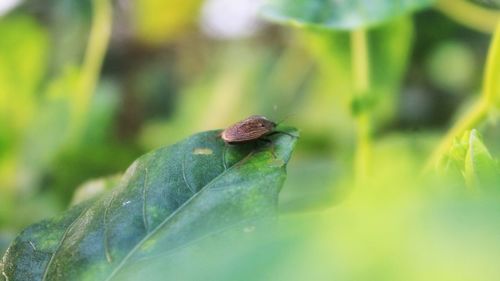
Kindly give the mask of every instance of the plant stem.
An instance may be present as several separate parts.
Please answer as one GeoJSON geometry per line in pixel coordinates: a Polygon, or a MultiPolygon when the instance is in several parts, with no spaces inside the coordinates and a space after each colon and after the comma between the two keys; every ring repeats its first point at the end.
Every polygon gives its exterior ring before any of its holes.
{"type": "Polygon", "coordinates": [[[500,21],[497,25],[489,50],[485,69],[482,95],[469,112],[458,121],[455,124],[448,132],[431,155],[424,169],[424,173],[428,172],[439,164],[441,160],[447,152],[455,138],[459,137],[466,131],[471,129],[479,124],[486,119],[491,109],[496,107],[499,101],[500,89],[500,21]]]}
{"type": "Polygon", "coordinates": [[[368,46],[366,30],[359,29],[351,32],[351,43],[352,65],[354,96],[354,101],[360,104],[360,111],[356,112],[357,134],[357,143],[355,155],[355,177],[357,185],[361,185],[365,183],[369,174],[372,150],[371,135],[370,109],[366,107],[370,85],[370,71],[368,46]]]}
{"type": "Polygon", "coordinates": [[[500,100],[500,39],[500,21],[498,21],[492,40],[487,58],[483,84],[484,89],[483,96],[484,100],[491,106],[497,105],[500,100]]]}
{"type": "Polygon", "coordinates": [[[92,0],[93,8],[93,16],[89,39],[83,63],[81,67],[79,82],[74,97],[72,101],[73,105],[72,120],[70,131],[70,137],[74,140],[78,140],[84,128],[92,97],[95,90],[105,54],[108,47],[112,23],[112,6],[109,0],[92,0]]]}
{"type": "Polygon", "coordinates": [[[492,9],[485,8],[466,0],[438,0],[436,4],[435,8],[445,15],[458,22],[463,25],[481,32],[488,33],[493,32],[499,17],[500,13],[492,9]]]}

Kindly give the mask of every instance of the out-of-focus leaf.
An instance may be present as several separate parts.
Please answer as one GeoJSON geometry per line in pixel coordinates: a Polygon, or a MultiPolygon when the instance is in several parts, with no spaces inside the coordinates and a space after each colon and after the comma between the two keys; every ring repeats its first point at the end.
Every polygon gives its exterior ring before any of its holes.
{"type": "Polygon", "coordinates": [[[35,20],[30,17],[22,16],[13,16],[0,19],[0,60],[0,122],[1,126],[9,125],[14,131],[15,135],[27,125],[34,113],[34,108],[36,101],[36,95],[39,84],[45,69],[48,46],[48,34],[43,28],[39,26],[35,20]]]}
{"type": "Polygon", "coordinates": [[[38,181],[41,174],[47,167],[55,155],[67,141],[68,137],[68,133],[70,110],[70,98],[76,87],[78,80],[78,69],[68,67],[63,73],[49,83],[45,95],[39,98],[36,113],[36,118],[32,119],[24,134],[22,141],[18,141],[22,144],[20,172],[26,186],[35,186],[38,181]]]}
{"type": "MultiPolygon", "coordinates": [[[[230,225],[275,214],[278,195],[286,176],[286,164],[289,160],[296,138],[286,134],[278,134],[271,137],[272,145],[254,143],[240,146],[226,146],[219,136],[220,131],[209,131],[195,135],[174,145],[156,150],[139,158],[127,171],[120,184],[109,193],[93,202],[84,203],[73,208],[65,215],[33,225],[22,232],[12,244],[3,259],[3,275],[12,280],[123,280],[121,271],[149,257],[174,252],[192,241],[219,231],[230,225]]],[[[298,131],[283,126],[280,130],[295,135],[298,131]]]]}
{"type": "MultiPolygon", "coordinates": [[[[0,255],[3,255],[4,254],[6,249],[8,248],[10,241],[12,241],[14,238],[13,234],[8,232],[2,232],[4,231],[0,232],[0,255]]],[[[1,271],[1,261],[0,263],[0,273],[1,271]]]]}
{"type": "Polygon", "coordinates": [[[123,171],[127,166],[123,163],[130,163],[144,152],[138,149],[134,146],[130,146],[119,142],[107,142],[105,143],[95,144],[88,146],[76,146],[61,150],[53,160],[47,172],[48,176],[51,180],[51,186],[63,203],[69,203],[73,195],[74,189],[89,179],[97,178],[103,175],[115,174],[119,171],[123,171]]]}
{"type": "Polygon", "coordinates": [[[14,154],[26,127],[34,116],[37,97],[36,92],[45,69],[48,44],[48,36],[45,30],[37,24],[35,20],[26,16],[8,16],[0,19],[0,135],[0,156],[0,184],[2,189],[12,184],[10,167],[14,162],[10,157],[14,154]]]}
{"type": "Polygon", "coordinates": [[[135,29],[136,36],[144,42],[152,44],[156,44],[164,42],[174,37],[184,30],[186,26],[194,22],[201,4],[202,0],[184,0],[180,2],[175,0],[137,0],[133,1],[132,18],[135,29]]]}
{"type": "Polygon", "coordinates": [[[0,217],[0,228],[14,232],[13,234],[17,234],[20,229],[49,217],[54,217],[65,209],[66,205],[64,205],[56,198],[55,194],[48,192],[40,192],[32,194],[25,193],[20,196],[11,196],[6,204],[7,209],[1,211],[3,211],[6,217],[5,219],[0,217]]]}
{"type": "MultiPolygon", "coordinates": [[[[500,243],[498,239],[500,207],[498,199],[487,196],[476,198],[454,196],[438,197],[435,191],[442,182],[421,181],[414,176],[413,166],[399,165],[409,155],[405,155],[397,162],[400,152],[399,148],[390,159],[384,160],[379,168],[388,172],[366,186],[349,194],[343,203],[330,210],[282,216],[278,228],[257,226],[248,228],[238,227],[227,229],[227,236],[197,240],[176,252],[165,255],[152,256],[124,270],[123,280],[205,280],[271,280],[275,281],[306,280],[372,280],[376,281],[397,280],[427,280],[431,281],[472,280],[484,281],[495,280],[500,276],[500,268],[495,264],[499,257],[500,243]]],[[[390,151],[391,147],[387,145],[383,151],[390,151]]],[[[408,142],[407,138],[399,140],[408,142]]]]}
{"type": "Polygon", "coordinates": [[[20,183],[16,182],[22,179],[18,165],[18,156],[21,141],[27,127],[36,113],[36,104],[38,97],[37,93],[46,67],[46,60],[48,49],[48,33],[32,17],[17,15],[10,15],[0,18],[0,142],[0,226],[12,218],[14,202],[13,197],[16,191],[12,188],[20,183]]]}
{"type": "Polygon", "coordinates": [[[465,158],[467,153],[468,143],[468,136],[469,132],[466,132],[460,139],[456,138],[453,142],[447,154],[437,169],[442,173],[448,173],[463,174],[463,170],[465,158]]]}
{"type": "Polygon", "coordinates": [[[465,181],[470,188],[493,188],[500,177],[500,170],[497,162],[490,154],[488,150],[482,141],[477,130],[475,130],[465,132],[461,138],[454,141],[447,154],[443,160],[439,168],[441,173],[462,174],[465,179],[465,181]]]}
{"type": "MultiPolygon", "coordinates": [[[[116,90],[113,84],[106,81],[100,84],[92,100],[91,110],[87,116],[86,125],[83,129],[82,137],[75,142],[70,142],[69,132],[70,128],[71,104],[79,79],[79,72],[77,68],[68,67],[62,74],[50,83],[43,98],[40,98],[36,117],[30,124],[25,133],[21,155],[22,162],[19,171],[24,181],[23,186],[36,186],[40,181],[41,174],[48,171],[51,164],[53,165],[56,157],[61,155],[62,148],[67,150],[71,149],[88,152],[88,146],[99,152],[98,147],[109,137],[118,101],[116,90]]],[[[63,192],[69,199],[72,190],[66,185],[63,192]]],[[[78,171],[81,176],[87,176],[84,172],[86,167],[80,166],[78,171]]],[[[88,154],[103,157],[100,153],[88,154]]],[[[61,169],[58,171],[64,174],[67,170],[61,169]]],[[[81,157],[80,164],[85,164],[81,157]]]]}
{"type": "Polygon", "coordinates": [[[468,137],[468,146],[465,158],[464,176],[467,183],[470,187],[485,185],[491,186],[495,179],[500,179],[500,171],[497,163],[492,157],[482,141],[476,130],[472,130],[468,137]]]}
{"type": "Polygon", "coordinates": [[[469,1],[486,7],[496,9],[500,9],[500,0],[467,0],[469,1]]]}
{"type": "Polygon", "coordinates": [[[338,30],[350,30],[367,27],[387,22],[415,11],[430,7],[434,2],[434,0],[354,0],[348,1],[344,0],[340,1],[322,0],[268,0],[267,5],[264,6],[263,11],[264,16],[270,20],[284,24],[302,27],[314,27],[338,30]]]}
{"type": "Polygon", "coordinates": [[[83,135],[78,144],[76,145],[95,145],[103,143],[110,137],[114,122],[116,117],[116,113],[120,102],[118,85],[113,80],[103,80],[98,86],[95,93],[92,98],[91,105],[87,117],[86,126],[83,130],[83,135]]]}
{"type": "Polygon", "coordinates": [[[279,207],[281,213],[286,213],[315,210],[327,208],[339,202],[343,194],[339,181],[343,173],[343,165],[332,159],[327,157],[308,157],[302,154],[299,161],[295,161],[288,165],[288,177],[283,190],[280,195],[279,207]]]}
{"type": "Polygon", "coordinates": [[[114,175],[116,176],[111,176],[103,178],[91,180],[84,183],[76,189],[71,202],[71,206],[77,205],[83,202],[96,197],[100,195],[118,185],[121,177],[121,175],[114,175]]]}

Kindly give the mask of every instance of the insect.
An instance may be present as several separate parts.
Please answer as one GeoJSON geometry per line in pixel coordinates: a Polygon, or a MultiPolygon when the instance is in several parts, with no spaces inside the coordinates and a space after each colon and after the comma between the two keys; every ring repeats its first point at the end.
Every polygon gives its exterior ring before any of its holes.
{"type": "Polygon", "coordinates": [[[274,129],[276,128],[277,124],[263,116],[258,115],[254,115],[232,125],[227,128],[221,133],[221,137],[226,143],[230,144],[234,144],[247,142],[257,140],[264,136],[274,133],[274,129]]]}

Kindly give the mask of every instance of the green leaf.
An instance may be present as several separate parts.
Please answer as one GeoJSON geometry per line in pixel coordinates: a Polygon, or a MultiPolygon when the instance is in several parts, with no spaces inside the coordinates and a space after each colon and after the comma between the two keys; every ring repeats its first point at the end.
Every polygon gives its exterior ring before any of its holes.
{"type": "Polygon", "coordinates": [[[465,163],[464,174],[467,184],[472,187],[476,187],[479,185],[483,186],[490,185],[495,178],[500,178],[500,172],[498,168],[497,162],[493,159],[485,145],[483,143],[480,136],[476,130],[472,130],[469,136],[467,152],[465,156],[465,163]]]}
{"type": "Polygon", "coordinates": [[[438,167],[438,170],[443,173],[456,173],[463,174],[464,164],[465,159],[467,152],[469,131],[465,132],[461,138],[455,138],[447,153],[438,167]]]}
{"type": "Polygon", "coordinates": [[[197,134],[171,146],[158,149],[141,157],[128,169],[121,182],[108,193],[92,202],[85,202],[76,206],[60,217],[44,221],[27,228],[17,237],[3,258],[3,275],[11,280],[117,280],[122,270],[137,263],[145,258],[171,252],[203,236],[211,235],[229,226],[275,214],[278,195],[286,177],[286,167],[296,140],[297,130],[284,127],[278,129],[288,134],[276,134],[270,137],[270,145],[259,142],[233,146],[226,145],[219,137],[220,131],[210,131],[197,134]]]}
{"type": "Polygon", "coordinates": [[[418,10],[429,7],[434,3],[434,0],[362,0],[342,1],[320,0],[268,0],[268,4],[263,7],[263,15],[268,19],[282,24],[286,24],[301,27],[315,27],[324,29],[343,30],[350,30],[367,27],[380,24],[405,15],[418,10]]]}
{"type": "Polygon", "coordinates": [[[474,130],[465,132],[460,139],[455,139],[439,168],[439,171],[450,174],[462,174],[468,187],[473,189],[480,188],[487,188],[494,187],[496,182],[500,177],[500,172],[497,161],[492,157],[487,148],[483,143],[481,137],[477,131],[478,130],[472,129],[474,130]]]}

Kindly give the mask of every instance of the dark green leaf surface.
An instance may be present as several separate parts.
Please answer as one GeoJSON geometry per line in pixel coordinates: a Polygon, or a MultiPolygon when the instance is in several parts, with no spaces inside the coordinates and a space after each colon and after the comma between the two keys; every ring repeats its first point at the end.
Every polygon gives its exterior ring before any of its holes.
{"type": "Polygon", "coordinates": [[[264,16],[268,19],[283,24],[287,24],[297,26],[306,26],[323,28],[337,30],[351,30],[375,25],[386,22],[409,13],[431,6],[436,1],[432,0],[342,0],[338,1],[328,0],[268,0],[262,11],[264,16]]]}
{"type": "MultiPolygon", "coordinates": [[[[290,157],[296,138],[286,134],[277,134],[271,137],[272,145],[261,142],[236,146],[225,145],[219,137],[220,131],[210,131],[197,134],[177,144],[156,150],[143,156],[133,163],[124,176],[120,184],[109,193],[93,202],[85,202],[71,209],[59,218],[43,221],[24,230],[12,244],[3,259],[2,277],[10,281],[19,280],[119,280],[120,272],[148,257],[164,254],[177,249],[195,240],[219,231],[225,227],[275,214],[278,196],[286,176],[286,164],[290,157]]],[[[297,135],[297,130],[289,128],[281,128],[290,134],[297,135]]]]}

